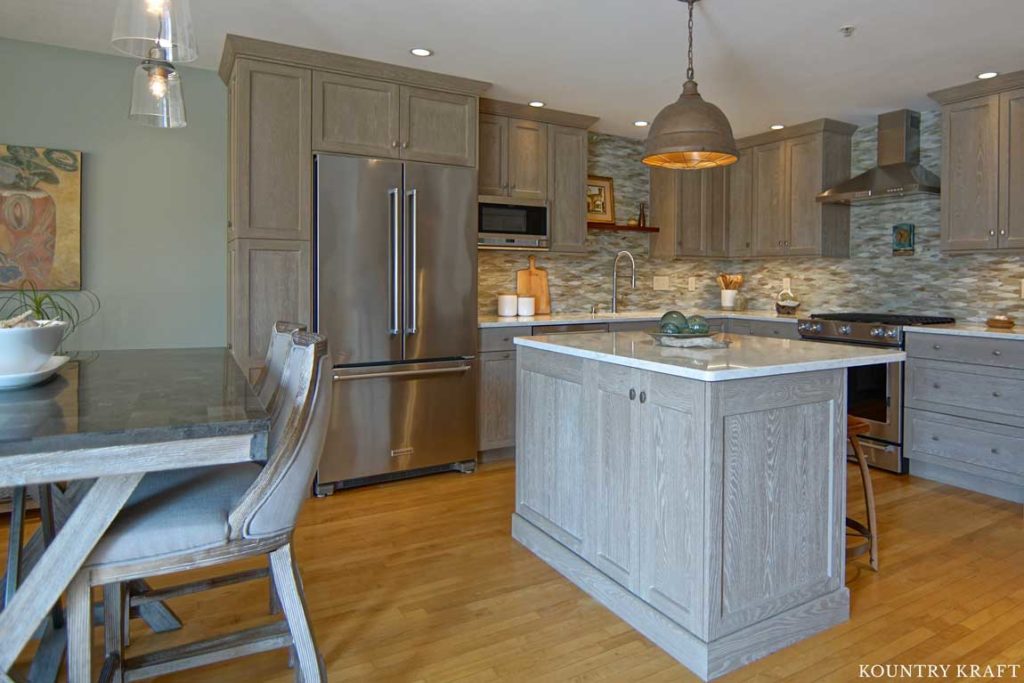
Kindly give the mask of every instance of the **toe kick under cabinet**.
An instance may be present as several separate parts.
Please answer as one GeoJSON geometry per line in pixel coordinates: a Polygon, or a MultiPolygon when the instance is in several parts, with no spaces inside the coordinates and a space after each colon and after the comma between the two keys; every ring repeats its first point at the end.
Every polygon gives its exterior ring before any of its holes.
{"type": "Polygon", "coordinates": [[[1023,340],[916,333],[907,333],[906,414],[906,456],[910,461],[910,474],[1018,502],[1024,502],[1024,344],[1023,340]]]}

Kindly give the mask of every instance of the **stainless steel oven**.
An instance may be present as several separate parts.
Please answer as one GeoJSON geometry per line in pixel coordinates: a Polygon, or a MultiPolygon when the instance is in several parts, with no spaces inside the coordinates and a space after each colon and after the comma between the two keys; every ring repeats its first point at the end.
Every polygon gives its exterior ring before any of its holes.
{"type": "MultiPolygon", "coordinates": [[[[906,472],[906,468],[902,453],[903,419],[904,362],[891,363],[848,368],[847,390],[848,413],[865,421],[871,426],[871,431],[860,439],[867,460],[872,466],[898,473],[906,472]]],[[[858,313],[813,314],[811,318],[798,321],[797,329],[802,337],[810,341],[902,348],[904,344],[903,326],[952,323],[953,319],[928,316],[858,313]]]]}
{"type": "Polygon", "coordinates": [[[512,204],[480,203],[478,207],[478,247],[488,249],[525,249],[544,250],[549,247],[548,207],[544,202],[528,202],[512,204]]]}

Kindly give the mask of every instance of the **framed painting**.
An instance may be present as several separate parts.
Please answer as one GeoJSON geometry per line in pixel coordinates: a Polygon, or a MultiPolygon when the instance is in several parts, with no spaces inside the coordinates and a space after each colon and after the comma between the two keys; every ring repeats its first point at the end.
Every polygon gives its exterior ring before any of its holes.
{"type": "Polygon", "coordinates": [[[609,177],[589,176],[586,189],[587,215],[588,222],[615,224],[614,190],[613,179],[609,177]]]}
{"type": "Polygon", "coordinates": [[[41,291],[81,290],[81,152],[56,149],[0,144],[0,289],[9,290],[30,285],[41,291]]]}
{"type": "Polygon", "coordinates": [[[893,255],[913,255],[915,251],[915,225],[908,223],[902,223],[892,226],[892,251],[893,255]]]}

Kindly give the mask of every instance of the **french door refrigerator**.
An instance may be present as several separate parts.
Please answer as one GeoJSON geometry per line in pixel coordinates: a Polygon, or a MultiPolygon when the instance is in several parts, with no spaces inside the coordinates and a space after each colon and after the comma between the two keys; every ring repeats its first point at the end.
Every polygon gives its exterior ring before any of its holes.
{"type": "Polygon", "coordinates": [[[475,381],[473,369],[477,319],[476,170],[469,168],[323,154],[315,156],[314,328],[328,337],[334,359],[333,409],[316,483],[317,494],[366,483],[444,469],[472,469],[476,456],[475,381]]]}

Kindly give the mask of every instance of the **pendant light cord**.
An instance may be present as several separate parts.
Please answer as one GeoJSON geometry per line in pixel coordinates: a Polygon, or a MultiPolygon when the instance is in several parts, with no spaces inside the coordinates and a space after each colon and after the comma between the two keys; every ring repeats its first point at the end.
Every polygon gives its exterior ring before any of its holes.
{"type": "Polygon", "coordinates": [[[693,57],[693,32],[694,22],[693,18],[694,4],[694,0],[688,0],[689,13],[688,26],[688,57],[687,80],[691,82],[694,78],[693,57]]]}

